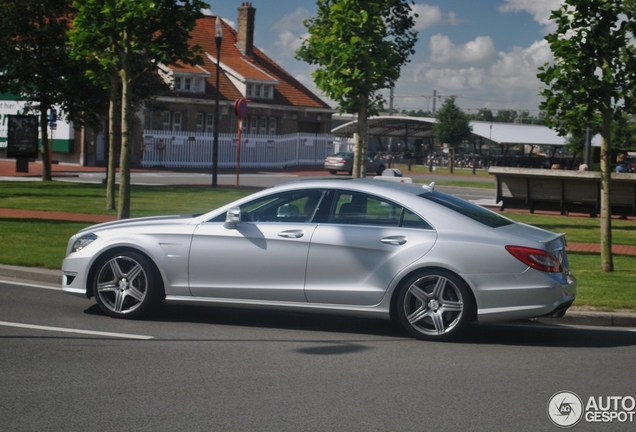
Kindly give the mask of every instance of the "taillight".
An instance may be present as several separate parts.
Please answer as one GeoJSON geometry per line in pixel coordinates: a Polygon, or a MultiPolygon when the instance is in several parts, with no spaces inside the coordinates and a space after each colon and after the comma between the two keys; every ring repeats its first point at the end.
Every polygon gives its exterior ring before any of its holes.
{"type": "Polygon", "coordinates": [[[561,263],[559,261],[554,255],[543,250],[519,246],[505,246],[506,250],[523,263],[530,267],[541,271],[558,273],[562,271],[561,263]]]}

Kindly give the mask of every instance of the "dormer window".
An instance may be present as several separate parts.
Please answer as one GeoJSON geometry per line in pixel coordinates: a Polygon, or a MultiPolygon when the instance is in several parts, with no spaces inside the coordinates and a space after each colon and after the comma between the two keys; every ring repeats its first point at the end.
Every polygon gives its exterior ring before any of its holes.
{"type": "Polygon", "coordinates": [[[249,98],[262,99],[273,99],[274,91],[274,85],[261,83],[247,82],[245,85],[245,96],[249,98]]]}
{"type": "Polygon", "coordinates": [[[175,75],[174,78],[174,86],[173,90],[176,92],[184,92],[199,93],[203,93],[204,89],[204,79],[200,77],[182,76],[175,75]]]}

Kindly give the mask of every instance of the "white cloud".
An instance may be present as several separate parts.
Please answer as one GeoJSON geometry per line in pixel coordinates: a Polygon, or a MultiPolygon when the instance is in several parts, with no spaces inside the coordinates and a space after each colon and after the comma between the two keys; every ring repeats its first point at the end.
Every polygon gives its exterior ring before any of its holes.
{"type": "Polygon", "coordinates": [[[505,3],[498,8],[502,12],[515,12],[513,13],[525,12],[531,15],[535,21],[542,25],[545,29],[545,31],[550,32],[556,28],[554,22],[550,20],[551,11],[559,8],[563,4],[563,0],[505,0],[505,3]]]}
{"type": "Polygon", "coordinates": [[[461,45],[457,45],[453,44],[449,37],[437,34],[430,37],[430,48],[431,52],[430,57],[433,62],[447,64],[482,64],[492,60],[496,57],[497,53],[492,40],[489,36],[478,36],[473,40],[461,45]]]}
{"type": "Polygon", "coordinates": [[[301,45],[304,38],[308,37],[307,33],[301,36],[299,36],[289,31],[283,31],[278,33],[278,38],[275,44],[279,49],[277,56],[284,57],[294,57],[296,51],[301,45]]]}
{"type": "Polygon", "coordinates": [[[534,88],[538,89],[539,85],[539,81],[537,77],[538,68],[548,62],[552,59],[552,54],[546,41],[537,41],[528,48],[524,49],[516,47],[511,51],[506,53],[499,53],[498,61],[491,66],[490,73],[492,86],[503,90],[507,89],[534,88]]]}
{"type": "Polygon", "coordinates": [[[274,43],[278,49],[277,58],[293,58],[297,49],[299,48],[303,40],[309,36],[303,23],[304,20],[311,17],[311,12],[306,9],[299,8],[293,12],[285,15],[274,24],[273,28],[278,34],[277,40],[274,43]]]}
{"type": "Polygon", "coordinates": [[[415,4],[411,6],[413,12],[419,16],[415,20],[414,30],[419,31],[441,24],[446,24],[455,25],[460,22],[453,11],[446,14],[442,13],[441,9],[437,6],[425,4],[415,4]]]}

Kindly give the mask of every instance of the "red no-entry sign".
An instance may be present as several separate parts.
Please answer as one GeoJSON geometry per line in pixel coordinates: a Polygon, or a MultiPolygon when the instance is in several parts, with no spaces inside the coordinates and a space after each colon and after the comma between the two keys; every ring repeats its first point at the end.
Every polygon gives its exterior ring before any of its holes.
{"type": "Polygon", "coordinates": [[[244,119],[247,113],[247,100],[243,98],[240,98],[235,101],[234,108],[235,112],[239,119],[244,119]]]}

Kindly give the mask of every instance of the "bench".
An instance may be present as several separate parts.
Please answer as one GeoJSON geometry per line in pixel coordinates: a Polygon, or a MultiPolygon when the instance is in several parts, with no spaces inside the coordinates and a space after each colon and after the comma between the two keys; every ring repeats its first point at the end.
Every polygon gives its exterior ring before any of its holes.
{"type": "MultiPolygon", "coordinates": [[[[578,212],[596,214],[600,213],[601,199],[601,181],[600,172],[580,171],[569,171],[502,167],[490,167],[489,174],[496,176],[497,190],[496,200],[501,203],[501,210],[508,208],[515,208],[528,209],[531,213],[537,210],[545,210],[558,211],[564,215],[570,212],[578,212]]],[[[624,216],[636,216],[636,174],[630,173],[612,173],[611,198],[612,214],[624,216]]]]}

